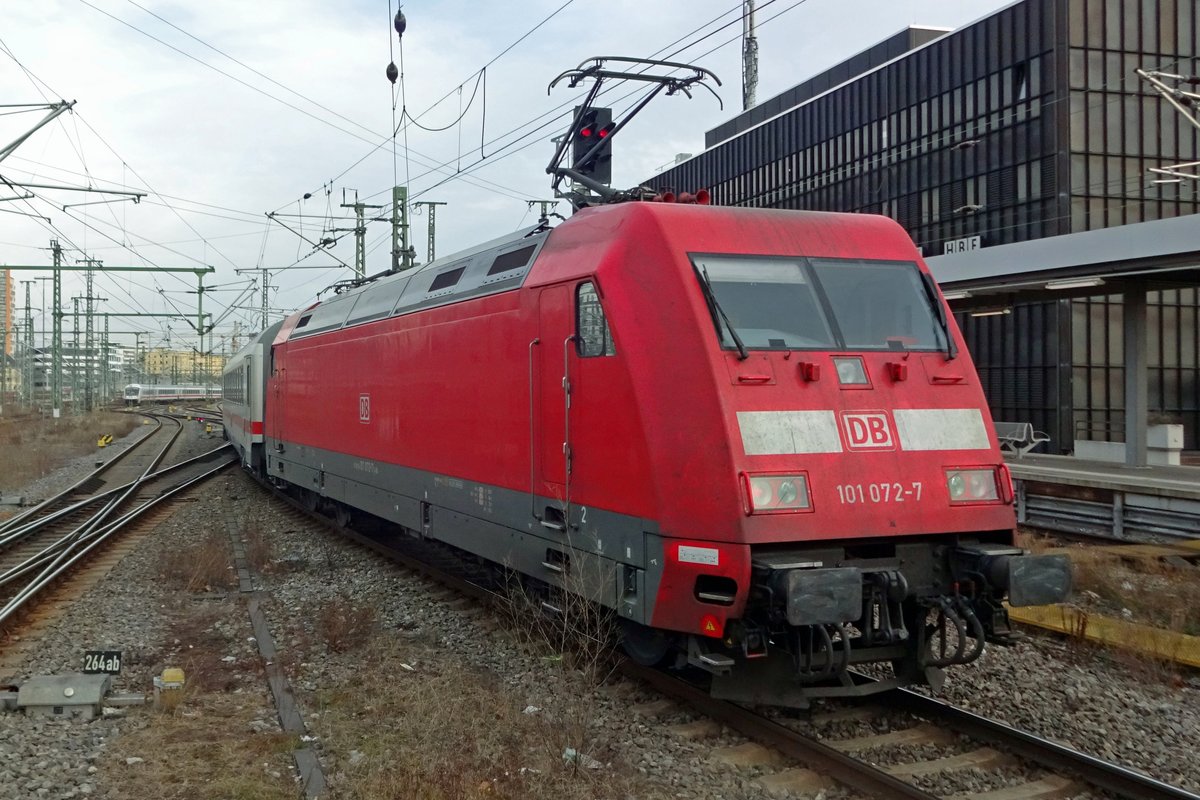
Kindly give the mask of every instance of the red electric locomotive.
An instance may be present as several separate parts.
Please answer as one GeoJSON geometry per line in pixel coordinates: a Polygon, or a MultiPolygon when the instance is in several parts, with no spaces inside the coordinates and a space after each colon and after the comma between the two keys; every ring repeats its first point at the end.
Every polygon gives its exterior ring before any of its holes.
{"type": "Polygon", "coordinates": [[[357,509],[520,573],[535,583],[580,593],[618,616],[629,653],[643,663],[675,658],[714,673],[713,692],[726,697],[801,705],[813,694],[858,693],[846,669],[855,663],[891,662],[897,683],[936,679],[939,668],[977,658],[986,638],[1008,634],[1002,597],[1017,605],[1059,601],[1071,583],[1064,558],[1029,555],[1015,547],[1012,489],[975,370],[936,286],[904,230],[884,217],[653,203],[629,203],[586,209],[554,228],[539,227],[415,269],[383,277],[289,317],[264,353],[265,474],[342,517],[357,509]]]}

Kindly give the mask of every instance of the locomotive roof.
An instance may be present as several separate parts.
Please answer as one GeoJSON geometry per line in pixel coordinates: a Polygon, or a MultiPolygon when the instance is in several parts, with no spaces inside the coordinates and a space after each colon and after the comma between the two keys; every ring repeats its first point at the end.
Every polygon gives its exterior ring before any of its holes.
{"type": "Polygon", "coordinates": [[[425,265],[381,278],[313,306],[300,313],[288,338],[298,338],[352,325],[365,323],[391,316],[455,302],[468,298],[497,293],[519,287],[535,257],[550,231],[539,226],[532,226],[436,260],[425,265]]]}
{"type": "Polygon", "coordinates": [[[627,220],[654,220],[662,235],[677,246],[725,249],[733,238],[744,244],[751,239],[764,254],[780,247],[790,253],[801,236],[808,247],[834,257],[850,249],[860,256],[875,250],[894,254],[899,243],[911,247],[911,242],[895,222],[877,215],[652,203],[628,203],[589,208],[553,229],[533,226],[433,261],[420,267],[380,278],[290,316],[272,340],[275,344],[472,298],[520,289],[541,249],[552,238],[556,250],[573,251],[577,257],[564,258],[536,275],[538,283],[571,277],[622,239],[628,239],[634,229],[621,227],[627,220]]]}

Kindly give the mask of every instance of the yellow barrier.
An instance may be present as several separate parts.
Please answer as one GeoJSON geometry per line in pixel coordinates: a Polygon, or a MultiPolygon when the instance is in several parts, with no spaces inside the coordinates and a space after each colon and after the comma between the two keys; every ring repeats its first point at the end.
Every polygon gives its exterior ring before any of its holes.
{"type": "Polygon", "coordinates": [[[1094,615],[1072,607],[1052,605],[1048,606],[1009,608],[1009,616],[1014,621],[1050,630],[1159,659],[1169,660],[1193,667],[1200,667],[1200,636],[1193,636],[1099,615],[1094,615]]]}
{"type": "Polygon", "coordinates": [[[97,443],[98,447],[103,448],[112,443],[113,439],[113,435],[102,435],[98,438],[97,443]]]}

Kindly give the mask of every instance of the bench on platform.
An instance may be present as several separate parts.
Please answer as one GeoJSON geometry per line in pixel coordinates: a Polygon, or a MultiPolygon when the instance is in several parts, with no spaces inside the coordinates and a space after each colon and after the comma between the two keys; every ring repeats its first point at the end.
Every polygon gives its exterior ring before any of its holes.
{"type": "Polygon", "coordinates": [[[1043,442],[1047,442],[1050,438],[1046,433],[1034,430],[1032,424],[1027,422],[1005,422],[995,421],[994,425],[1001,450],[1011,453],[1019,457],[1033,449],[1043,442]]]}

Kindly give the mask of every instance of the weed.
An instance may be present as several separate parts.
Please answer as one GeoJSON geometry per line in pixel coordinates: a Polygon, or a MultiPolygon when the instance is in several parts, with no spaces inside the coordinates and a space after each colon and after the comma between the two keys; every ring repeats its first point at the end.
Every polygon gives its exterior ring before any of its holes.
{"type": "Polygon", "coordinates": [[[1071,614],[1068,639],[1082,660],[1103,655],[1127,668],[1132,674],[1151,682],[1173,684],[1177,682],[1179,667],[1173,662],[1165,638],[1154,635],[1155,629],[1192,635],[1200,635],[1200,586],[1194,578],[1195,567],[1179,566],[1166,560],[1138,554],[1123,555],[1121,551],[1084,545],[1059,548],[1048,540],[1026,534],[1022,545],[1040,553],[1052,550],[1068,553],[1072,562],[1074,591],[1070,607],[1063,612],[1071,614]],[[1130,643],[1138,652],[1103,648],[1087,639],[1094,617],[1104,616],[1150,626],[1144,637],[1130,643]]]}
{"type": "Polygon", "coordinates": [[[274,549],[272,541],[259,524],[248,524],[244,527],[245,533],[245,553],[250,569],[259,574],[267,574],[273,570],[274,562],[274,549]]]}
{"type": "MultiPolygon", "coordinates": [[[[549,730],[545,745],[549,753],[559,755],[568,749],[594,757],[598,746],[595,723],[598,713],[596,689],[612,676],[617,664],[614,612],[598,602],[605,582],[602,567],[590,568],[586,553],[567,547],[561,587],[531,586],[510,573],[504,609],[510,621],[509,629],[526,652],[540,656],[548,675],[563,685],[575,685],[576,689],[560,693],[563,699],[556,715],[560,723],[549,730]]],[[[572,762],[572,770],[578,772],[581,758],[572,762]]]]}
{"type": "Polygon", "coordinates": [[[112,754],[100,762],[104,783],[114,797],[147,797],[147,786],[154,786],[152,796],[164,800],[189,800],[200,797],[257,800],[293,800],[298,795],[290,775],[290,754],[296,739],[284,733],[254,733],[249,726],[255,718],[255,708],[247,704],[245,695],[207,695],[193,703],[189,714],[170,715],[147,713],[144,722],[115,740],[112,754]],[[145,760],[132,770],[123,759],[134,755],[145,760]]]}
{"type": "Polygon", "coordinates": [[[317,626],[319,634],[330,652],[343,653],[359,648],[368,641],[377,628],[378,613],[375,607],[369,604],[357,604],[344,596],[339,596],[319,609],[317,616],[317,626]]]}
{"type": "Polygon", "coordinates": [[[478,798],[552,798],[562,800],[607,797],[658,796],[643,776],[635,789],[630,773],[607,748],[588,752],[601,763],[594,769],[579,769],[564,762],[561,749],[546,746],[558,739],[562,718],[547,712],[525,713],[526,701],[492,673],[443,659],[441,649],[384,630],[353,657],[359,668],[350,682],[319,697],[322,711],[311,727],[332,758],[330,799],[387,798],[425,798],[440,800],[474,800],[478,798]],[[400,668],[400,663],[416,664],[414,672],[400,668]],[[377,723],[386,718],[386,730],[377,723]]]}
{"type": "Polygon", "coordinates": [[[235,585],[231,554],[228,539],[223,533],[214,531],[203,538],[183,547],[172,549],[165,549],[160,553],[158,567],[159,574],[170,583],[190,592],[212,591],[230,588],[235,585]]]}

